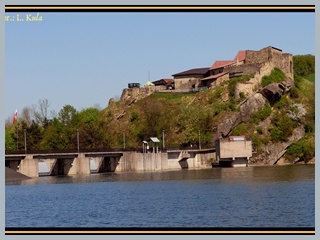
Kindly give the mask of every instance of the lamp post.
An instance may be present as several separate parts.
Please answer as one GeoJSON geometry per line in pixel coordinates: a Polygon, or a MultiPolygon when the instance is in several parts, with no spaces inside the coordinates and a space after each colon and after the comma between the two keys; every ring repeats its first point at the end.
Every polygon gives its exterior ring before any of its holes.
{"type": "Polygon", "coordinates": [[[123,132],[123,150],[125,150],[126,146],[125,132],[124,130],[123,132]]]}
{"type": "Polygon", "coordinates": [[[201,149],[201,142],[200,133],[200,129],[198,133],[199,137],[199,149],[201,149]]]}
{"type": "Polygon", "coordinates": [[[163,146],[163,150],[165,148],[165,144],[164,135],[164,128],[162,132],[162,136],[163,140],[162,138],[163,146]]]}

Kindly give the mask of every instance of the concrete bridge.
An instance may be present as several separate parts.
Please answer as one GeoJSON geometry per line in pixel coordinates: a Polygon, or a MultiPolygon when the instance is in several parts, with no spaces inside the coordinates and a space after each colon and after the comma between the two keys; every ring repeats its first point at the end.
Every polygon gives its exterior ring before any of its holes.
{"type": "Polygon", "coordinates": [[[203,150],[168,150],[164,152],[155,153],[151,152],[143,153],[139,151],[86,152],[67,152],[43,153],[39,152],[27,153],[14,153],[5,155],[5,166],[20,173],[30,177],[38,177],[42,174],[39,172],[39,163],[45,163],[48,167],[49,171],[43,175],[73,175],[97,173],[110,172],[139,171],[151,171],[177,169],[202,168],[206,168],[211,167],[211,163],[215,158],[215,149],[205,149],[203,150]],[[92,170],[89,163],[94,163],[96,169],[92,170]]]}

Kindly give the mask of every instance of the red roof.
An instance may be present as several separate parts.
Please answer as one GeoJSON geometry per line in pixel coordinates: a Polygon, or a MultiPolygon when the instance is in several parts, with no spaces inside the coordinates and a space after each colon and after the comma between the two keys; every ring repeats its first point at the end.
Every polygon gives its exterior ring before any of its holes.
{"type": "Polygon", "coordinates": [[[235,62],[238,61],[244,61],[246,58],[246,51],[239,51],[237,55],[233,61],[235,62]]]}
{"type": "Polygon", "coordinates": [[[238,61],[244,61],[246,58],[246,51],[239,51],[235,58],[233,59],[235,60],[231,60],[215,61],[214,63],[211,67],[210,70],[212,70],[225,67],[235,63],[238,61]]]}
{"type": "Polygon", "coordinates": [[[162,80],[164,80],[164,82],[169,83],[173,82],[173,79],[169,79],[167,78],[162,80]]]}
{"type": "Polygon", "coordinates": [[[233,63],[235,62],[232,60],[225,60],[223,61],[217,61],[211,66],[210,70],[214,70],[215,69],[224,67],[232,64],[233,63]]]}
{"type": "Polygon", "coordinates": [[[204,78],[200,79],[201,81],[205,80],[216,79],[226,74],[228,74],[228,72],[221,72],[223,73],[219,73],[215,75],[214,75],[204,78]]]}

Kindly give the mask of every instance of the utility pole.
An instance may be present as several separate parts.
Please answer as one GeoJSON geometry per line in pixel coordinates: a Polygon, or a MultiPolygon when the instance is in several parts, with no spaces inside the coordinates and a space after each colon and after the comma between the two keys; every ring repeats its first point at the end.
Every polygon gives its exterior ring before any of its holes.
{"type": "Polygon", "coordinates": [[[18,126],[17,128],[17,152],[18,150],[18,126]]]}
{"type": "Polygon", "coordinates": [[[25,150],[25,154],[27,151],[27,146],[26,143],[27,145],[26,136],[26,129],[24,129],[24,136],[25,150]]]}
{"type": "Polygon", "coordinates": [[[79,154],[79,148],[80,150],[79,145],[79,131],[77,128],[77,149],[79,154]]]}

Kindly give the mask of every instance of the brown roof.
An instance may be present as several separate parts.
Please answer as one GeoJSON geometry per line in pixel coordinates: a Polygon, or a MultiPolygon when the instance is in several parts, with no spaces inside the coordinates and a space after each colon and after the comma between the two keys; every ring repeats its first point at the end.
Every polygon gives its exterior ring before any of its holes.
{"type": "Polygon", "coordinates": [[[177,76],[192,75],[202,75],[206,74],[209,69],[208,67],[206,68],[196,68],[192,69],[182,72],[171,75],[173,76],[177,76]]]}
{"type": "Polygon", "coordinates": [[[165,78],[166,79],[162,79],[152,82],[152,83],[156,85],[164,85],[168,84],[173,83],[173,79],[165,78]]]}
{"type": "Polygon", "coordinates": [[[208,77],[200,79],[201,81],[205,80],[216,79],[226,74],[228,74],[228,72],[221,72],[223,73],[219,73],[215,75],[212,75],[208,77]]]}

